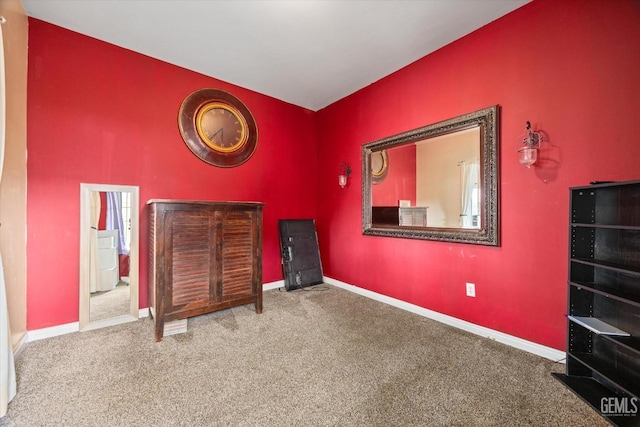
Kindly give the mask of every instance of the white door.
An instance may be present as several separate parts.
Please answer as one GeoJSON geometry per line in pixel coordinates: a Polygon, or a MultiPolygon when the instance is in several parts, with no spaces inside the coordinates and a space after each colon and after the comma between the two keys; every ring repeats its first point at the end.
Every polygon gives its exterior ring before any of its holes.
{"type": "Polygon", "coordinates": [[[99,275],[100,279],[96,291],[108,291],[114,289],[119,281],[119,259],[117,249],[118,230],[98,230],[98,236],[97,247],[98,255],[99,275]]]}

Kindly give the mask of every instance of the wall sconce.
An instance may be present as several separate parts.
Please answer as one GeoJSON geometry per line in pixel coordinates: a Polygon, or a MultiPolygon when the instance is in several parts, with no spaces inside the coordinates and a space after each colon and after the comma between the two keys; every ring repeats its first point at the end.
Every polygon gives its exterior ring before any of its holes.
{"type": "Polygon", "coordinates": [[[516,141],[519,162],[528,168],[537,161],[538,155],[538,151],[543,140],[543,136],[539,133],[531,130],[531,124],[527,120],[526,125],[525,133],[519,137],[516,141]]]}
{"type": "Polygon", "coordinates": [[[341,166],[341,173],[339,176],[339,184],[341,188],[343,188],[347,185],[348,181],[348,177],[351,173],[352,172],[350,167],[348,163],[344,162],[342,162],[340,168],[341,166]]]}

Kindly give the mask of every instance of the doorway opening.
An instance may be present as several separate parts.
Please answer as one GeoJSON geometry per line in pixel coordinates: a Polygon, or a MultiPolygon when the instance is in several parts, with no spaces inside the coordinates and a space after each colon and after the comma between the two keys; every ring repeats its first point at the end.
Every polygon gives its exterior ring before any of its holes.
{"type": "Polygon", "coordinates": [[[137,320],[139,313],[139,187],[132,186],[80,183],[80,265],[79,308],[79,331],[89,330],[137,320]],[[118,209],[124,229],[118,233],[98,230],[98,223],[100,215],[100,192],[115,197],[122,202],[118,209]],[[122,245],[126,246],[128,257],[124,258],[128,264],[128,270],[124,269],[126,275],[122,275],[119,262],[123,257],[116,252],[118,234],[122,233],[122,245]],[[92,303],[92,295],[106,301],[100,304],[115,305],[108,308],[106,317],[100,315],[96,312],[98,305],[92,303]]]}

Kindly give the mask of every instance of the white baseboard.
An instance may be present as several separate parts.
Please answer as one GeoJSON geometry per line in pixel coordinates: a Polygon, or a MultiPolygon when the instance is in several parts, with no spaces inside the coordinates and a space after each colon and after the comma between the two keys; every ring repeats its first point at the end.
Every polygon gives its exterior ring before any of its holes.
{"type": "Polygon", "coordinates": [[[79,322],[73,322],[71,323],[44,328],[36,330],[32,330],[27,332],[27,343],[30,342],[62,335],[79,331],[79,322]]]}
{"type": "Polygon", "coordinates": [[[279,280],[281,281],[277,281],[263,284],[263,291],[265,291],[280,288],[285,286],[284,280],[279,280]]]}
{"type": "Polygon", "coordinates": [[[410,303],[361,288],[324,276],[324,282],[346,290],[372,299],[440,322],[477,335],[485,337],[516,348],[545,358],[557,362],[563,362],[566,356],[565,352],[501,332],[494,330],[444,314],[421,307],[410,303]]]}
{"type": "MultiPolygon", "coordinates": [[[[79,321],[51,327],[28,331],[18,349],[14,354],[16,354],[21,348],[26,343],[49,338],[70,333],[79,332],[79,321]]],[[[121,324],[137,320],[133,316],[125,315],[89,323],[90,324],[82,330],[85,331],[121,324]]],[[[139,318],[149,317],[148,308],[139,309],[139,318]]]]}

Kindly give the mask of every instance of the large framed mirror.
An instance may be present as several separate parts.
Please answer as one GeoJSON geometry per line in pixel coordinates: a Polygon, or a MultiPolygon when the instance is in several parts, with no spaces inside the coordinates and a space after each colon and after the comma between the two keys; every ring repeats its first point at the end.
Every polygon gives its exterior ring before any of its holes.
{"type": "Polygon", "coordinates": [[[383,236],[499,246],[499,152],[498,119],[499,109],[497,105],[362,145],[363,199],[362,224],[363,234],[383,236]],[[384,175],[380,172],[384,164],[384,175]]]}

